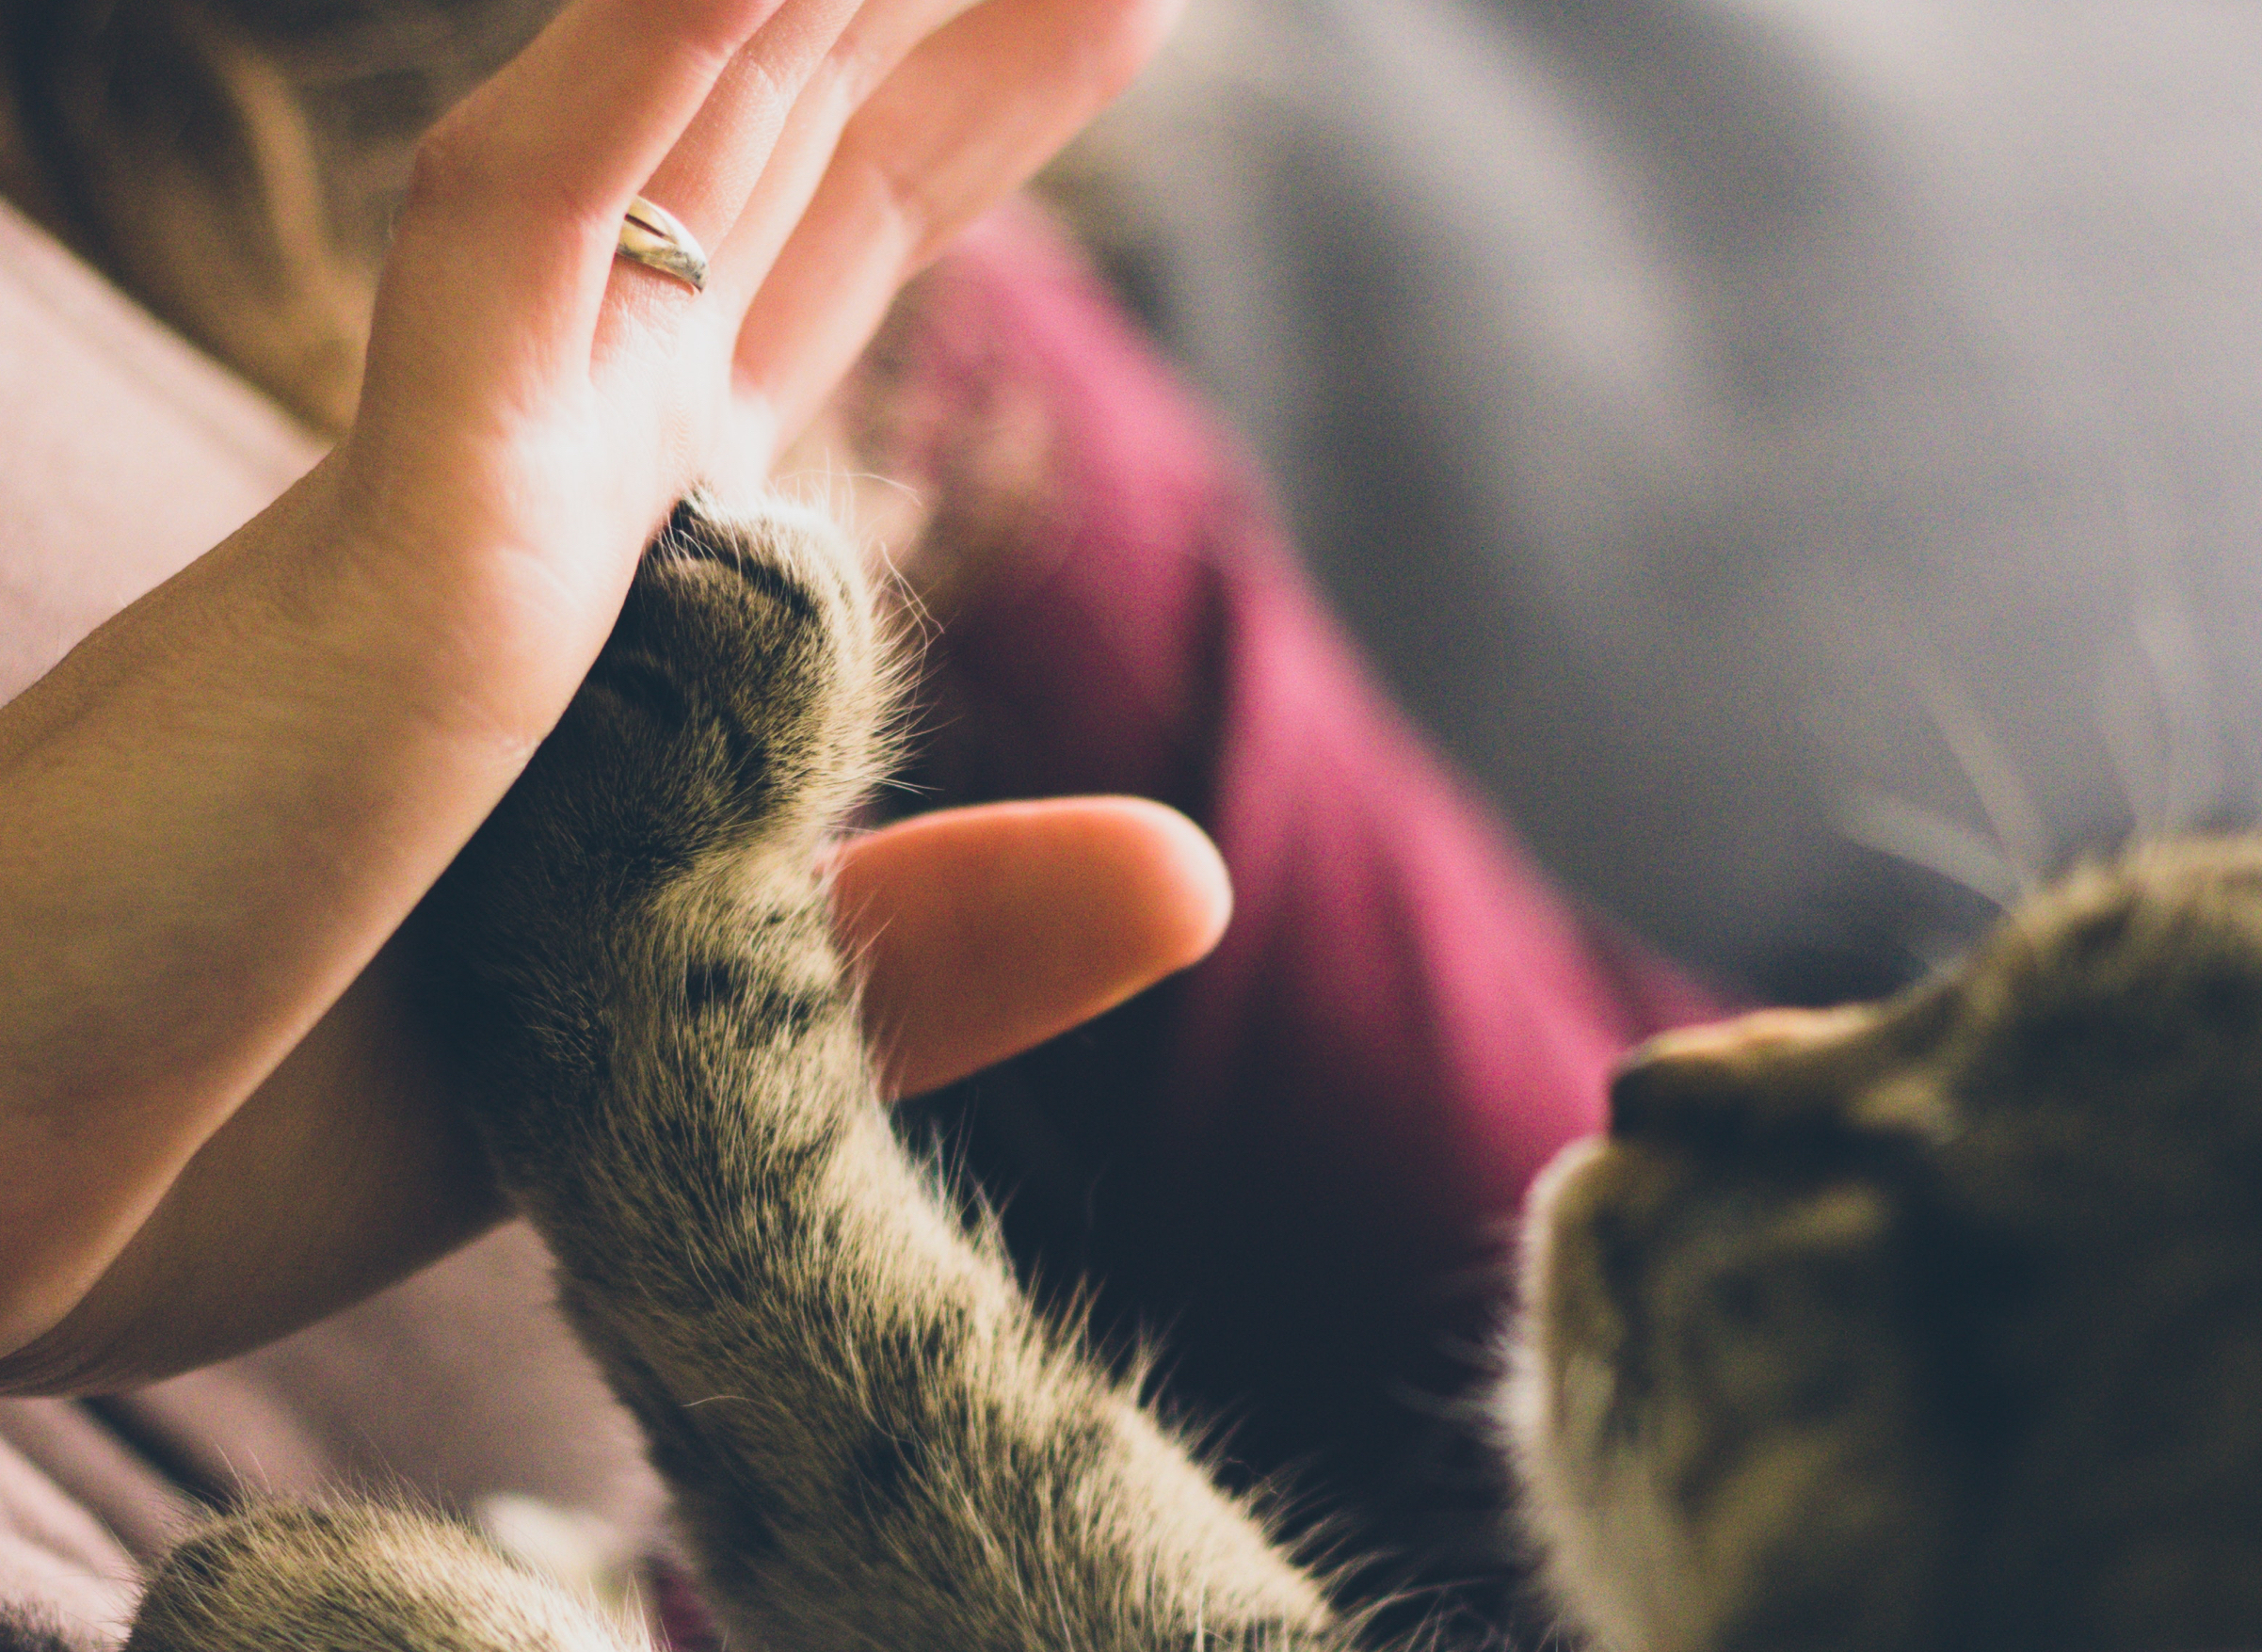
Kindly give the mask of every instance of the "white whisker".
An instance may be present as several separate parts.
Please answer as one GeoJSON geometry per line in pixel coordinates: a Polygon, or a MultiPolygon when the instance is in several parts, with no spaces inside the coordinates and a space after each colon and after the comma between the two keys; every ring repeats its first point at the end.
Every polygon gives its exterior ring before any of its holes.
{"type": "Polygon", "coordinates": [[[1912,652],[1917,655],[1909,666],[1908,678],[1977,799],[2018,893],[2033,893],[2046,878],[2053,859],[2053,837],[2029,789],[1996,743],[1981,712],[1958,687],[1932,650],[1912,641],[1912,652]]]}
{"type": "Polygon", "coordinates": [[[1933,874],[2004,910],[2019,898],[2026,887],[2018,869],[2012,865],[1997,845],[1961,822],[1918,804],[1876,791],[1862,790],[1839,801],[1834,822],[1847,840],[1933,874]]]}

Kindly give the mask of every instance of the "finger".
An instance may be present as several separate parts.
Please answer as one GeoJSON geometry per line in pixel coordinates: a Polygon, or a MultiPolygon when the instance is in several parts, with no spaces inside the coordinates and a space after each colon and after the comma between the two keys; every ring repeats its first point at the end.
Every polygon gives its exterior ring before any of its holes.
{"type": "MultiPolygon", "coordinates": [[[[975,0],[871,0],[823,11],[781,12],[723,73],[703,107],[641,193],[673,210],[709,251],[709,311],[734,329],[819,186],[840,136],[860,105],[916,45],[975,0]]],[[[618,273],[637,297],[609,312],[598,343],[601,358],[622,341],[640,346],[650,328],[676,329],[689,295],[682,283],[642,276],[631,264],[618,273]]]]}
{"type": "MultiPolygon", "coordinates": [[[[842,134],[870,96],[923,40],[970,8],[976,0],[874,0],[849,17],[795,98],[792,112],[767,149],[769,161],[737,196],[742,208],[714,255],[716,284],[738,294],[740,309],[759,287],[819,187],[842,134]]],[[[692,166],[712,165],[712,159],[690,155],[697,126],[679,151],[692,166]]]]}
{"type": "Polygon", "coordinates": [[[1215,847],[1190,820],[1162,805],[1131,798],[1088,798],[991,806],[927,815],[846,843],[836,852],[834,904],[845,941],[864,959],[866,1024],[891,1095],[921,1094],[1018,1052],[1089,1018],[1207,954],[1222,934],[1232,906],[1229,881],[1215,847]]]}
{"type": "Polygon", "coordinates": [[[530,350],[550,369],[583,369],[612,265],[623,208],[682,138],[750,38],[777,21],[789,40],[807,13],[838,14],[847,0],[575,0],[505,70],[441,120],[421,145],[380,301],[378,336],[443,383],[481,350],[522,372],[530,350]]]}
{"type": "Polygon", "coordinates": [[[1179,0],[990,0],[955,19],[914,50],[864,104],[841,137],[818,191],[772,268],[739,333],[737,365],[741,393],[772,402],[782,435],[799,431],[852,361],[901,283],[974,217],[1028,178],[1129,82],[1164,40],[1180,8],[1179,0]]]}
{"type": "MultiPolygon", "coordinates": [[[[710,254],[709,288],[732,325],[760,275],[732,281],[725,246],[757,193],[775,193],[802,166],[812,124],[822,129],[822,141],[827,149],[839,126],[826,111],[842,38],[874,14],[889,16],[929,9],[938,0],[874,0],[859,11],[858,0],[808,0],[785,8],[727,65],[683,134],[635,192],[672,211],[710,254]]],[[[624,263],[616,269],[617,289],[636,296],[619,307],[618,324],[629,337],[635,323],[673,328],[692,293],[680,282],[624,263]]],[[[609,347],[601,336],[600,356],[609,347]]]]}
{"type": "Polygon", "coordinates": [[[625,358],[627,372],[640,375],[653,357],[652,341],[667,356],[685,327],[723,329],[714,361],[721,363],[749,301],[821,183],[841,133],[869,94],[920,41],[975,0],[835,0],[828,8],[811,0],[806,8],[781,11],[719,77],[707,102],[641,193],[675,212],[708,252],[707,304],[694,316],[684,313],[694,294],[683,283],[622,263],[612,286],[618,299],[600,320],[596,354],[601,363],[625,358]]]}

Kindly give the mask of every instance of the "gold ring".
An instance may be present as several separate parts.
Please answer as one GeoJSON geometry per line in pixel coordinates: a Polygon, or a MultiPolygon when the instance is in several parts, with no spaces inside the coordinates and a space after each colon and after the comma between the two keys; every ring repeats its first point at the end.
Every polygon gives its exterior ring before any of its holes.
{"type": "Polygon", "coordinates": [[[682,223],[666,210],[640,196],[633,198],[618,235],[617,255],[683,281],[696,292],[704,291],[709,265],[705,251],[682,223]]]}

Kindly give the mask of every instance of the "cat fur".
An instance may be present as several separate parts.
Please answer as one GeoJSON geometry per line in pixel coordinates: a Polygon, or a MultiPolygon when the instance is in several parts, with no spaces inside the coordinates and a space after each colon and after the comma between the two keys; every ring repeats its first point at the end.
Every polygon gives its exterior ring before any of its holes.
{"type": "Polygon", "coordinates": [[[2024,907],[1962,969],[1885,1004],[1811,1014],[1776,1012],[1660,1040],[1616,1081],[1609,1137],[1569,1148],[1534,1191],[1524,1249],[1526,1320],[1503,1406],[1530,1489],[1530,1515],[1568,1615],[1615,1652],[2197,1647],[2262,1643],[2262,844],[2244,840],[2155,848],[2081,874],[2024,907]]]}

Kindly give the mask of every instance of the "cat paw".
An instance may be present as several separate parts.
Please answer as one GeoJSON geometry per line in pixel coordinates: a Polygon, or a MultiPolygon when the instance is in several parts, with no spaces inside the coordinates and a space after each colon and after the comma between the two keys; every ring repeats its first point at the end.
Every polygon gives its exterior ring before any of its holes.
{"type": "Polygon", "coordinates": [[[327,1652],[649,1652],[650,1641],[638,1628],[621,1627],[460,1528],[439,1520],[374,1506],[324,1508],[281,1505],[251,1509],[194,1533],[168,1557],[151,1580],[124,1652],[248,1652],[318,1647],[327,1652]]]}
{"type": "Polygon", "coordinates": [[[682,834],[722,833],[742,849],[748,835],[803,847],[837,820],[876,779],[886,755],[883,736],[893,683],[857,548],[829,516],[775,500],[758,513],[733,513],[697,493],[680,504],[647,554],[615,630],[569,714],[586,757],[609,749],[619,783],[653,801],[642,810],[651,826],[682,834]]]}
{"type": "Polygon", "coordinates": [[[784,505],[740,516],[697,495],[682,503],[646,554],[611,638],[559,725],[425,903],[419,919],[434,1003],[474,1047],[507,1037],[508,1027],[565,1026],[650,962],[655,935],[683,930],[685,898],[736,922],[762,922],[762,906],[807,905],[814,846],[880,772],[892,684],[888,651],[854,546],[821,512],[784,505]]]}
{"type": "Polygon", "coordinates": [[[815,510],[776,504],[757,514],[733,514],[700,494],[682,501],[648,551],[612,634],[574,701],[497,819],[543,842],[557,823],[575,822],[586,852],[616,878],[643,867],[686,866],[706,855],[805,848],[877,778],[889,684],[871,600],[855,550],[833,521],[815,510]]]}

